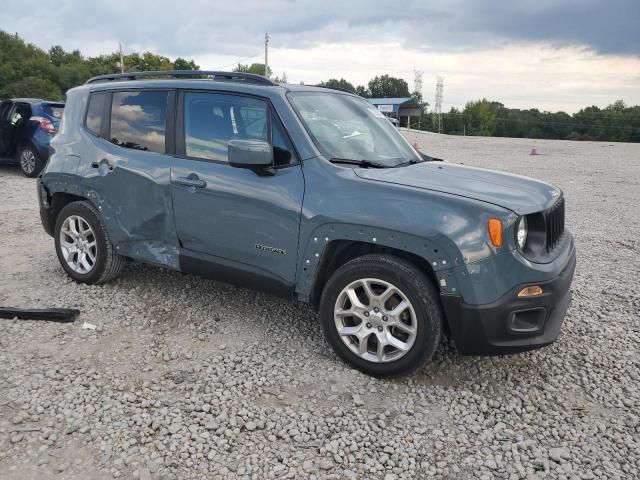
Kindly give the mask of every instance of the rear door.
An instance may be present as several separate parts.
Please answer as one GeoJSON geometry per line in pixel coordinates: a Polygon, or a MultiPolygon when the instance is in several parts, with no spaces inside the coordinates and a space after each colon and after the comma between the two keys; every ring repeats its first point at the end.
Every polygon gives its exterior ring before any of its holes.
{"type": "Polygon", "coordinates": [[[0,103],[0,154],[4,154],[7,150],[7,142],[9,134],[9,129],[10,125],[9,118],[9,113],[12,106],[12,101],[7,100],[0,103]]]}
{"type": "Polygon", "coordinates": [[[15,138],[19,127],[27,120],[23,118],[26,115],[24,114],[25,106],[9,100],[0,103],[0,154],[11,154],[15,149],[15,138]]]}
{"type": "Polygon", "coordinates": [[[169,183],[171,157],[169,153],[173,150],[173,135],[166,133],[172,131],[175,100],[175,92],[166,90],[132,90],[98,92],[91,94],[85,118],[84,133],[87,141],[81,143],[82,149],[76,151],[83,156],[78,168],[78,173],[83,176],[87,191],[100,210],[113,241],[121,254],[152,263],[178,268],[178,259],[169,183]]]}
{"type": "Polygon", "coordinates": [[[179,93],[178,110],[176,126],[176,155],[171,168],[171,186],[177,234],[182,248],[180,262],[182,269],[234,283],[241,284],[287,296],[291,293],[295,277],[300,219],[304,187],[303,173],[293,147],[278,117],[266,99],[229,93],[185,91],[179,93]],[[228,164],[227,144],[230,139],[259,139],[271,142],[275,157],[275,175],[263,175],[247,169],[235,168],[228,164]]]}

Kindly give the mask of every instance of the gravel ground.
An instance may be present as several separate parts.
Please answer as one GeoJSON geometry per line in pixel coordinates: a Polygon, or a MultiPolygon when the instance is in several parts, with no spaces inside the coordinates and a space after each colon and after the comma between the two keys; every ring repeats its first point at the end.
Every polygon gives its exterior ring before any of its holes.
{"type": "Polygon", "coordinates": [[[503,358],[460,357],[451,344],[444,342],[431,363],[418,373],[400,380],[377,380],[353,371],[338,360],[323,339],[316,316],[308,310],[262,294],[142,265],[130,264],[117,281],[100,287],[78,285],[68,280],[54,255],[53,241],[40,227],[34,182],[21,176],[16,167],[0,167],[0,305],[31,307],[61,306],[81,308],[82,315],[74,325],[0,319],[0,477],[4,479],[46,478],[85,479],[121,478],[150,479],[228,478],[399,479],[432,478],[575,479],[640,477],[640,216],[640,145],[457,137],[408,133],[428,153],[458,162],[519,173],[547,180],[565,189],[568,227],[574,233],[580,258],[574,282],[574,298],[558,342],[546,349],[503,358]],[[84,321],[97,325],[97,330],[81,329],[84,321]],[[542,156],[527,155],[534,144],[542,156]]]}

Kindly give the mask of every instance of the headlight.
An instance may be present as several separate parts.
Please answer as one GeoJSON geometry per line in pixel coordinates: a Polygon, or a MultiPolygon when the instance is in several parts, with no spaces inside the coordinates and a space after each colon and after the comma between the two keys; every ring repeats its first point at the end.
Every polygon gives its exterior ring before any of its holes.
{"type": "Polygon", "coordinates": [[[526,217],[520,217],[517,222],[516,229],[516,239],[518,247],[522,250],[525,246],[527,239],[528,230],[527,227],[527,222],[526,217]]]}

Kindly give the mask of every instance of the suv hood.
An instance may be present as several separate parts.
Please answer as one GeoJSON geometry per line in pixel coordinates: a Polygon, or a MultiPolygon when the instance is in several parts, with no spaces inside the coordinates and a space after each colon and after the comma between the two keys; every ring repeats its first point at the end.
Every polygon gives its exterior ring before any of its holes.
{"type": "Polygon", "coordinates": [[[486,202],[511,210],[520,215],[542,211],[555,202],[562,195],[559,189],[549,184],[522,176],[485,169],[440,162],[425,162],[405,167],[378,169],[354,169],[356,175],[364,179],[407,186],[456,195],[486,202]]]}

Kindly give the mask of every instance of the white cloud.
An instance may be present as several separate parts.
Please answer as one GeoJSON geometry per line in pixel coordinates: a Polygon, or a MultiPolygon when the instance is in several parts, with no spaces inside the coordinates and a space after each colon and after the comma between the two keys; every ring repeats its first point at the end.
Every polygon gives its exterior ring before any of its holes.
{"type": "MultiPolygon", "coordinates": [[[[485,51],[463,52],[428,52],[409,50],[397,43],[371,44],[357,43],[315,45],[304,49],[276,48],[270,50],[270,65],[277,76],[286,71],[289,83],[315,84],[332,77],[344,78],[352,83],[365,85],[373,76],[386,73],[403,78],[413,87],[414,69],[423,70],[423,98],[433,104],[436,74],[444,76],[444,108],[463,107],[466,101],[483,98],[499,101],[509,107],[572,112],[592,104],[605,106],[620,98],[631,104],[640,104],[640,58],[627,56],[604,56],[585,48],[575,47],[556,48],[543,44],[513,44],[485,51]]],[[[233,62],[232,56],[202,55],[194,59],[203,68],[213,68],[233,62]]]]}
{"type": "Polygon", "coordinates": [[[605,105],[620,97],[629,103],[640,103],[640,25],[640,2],[636,0],[514,0],[506,3],[493,0],[406,0],[401,3],[385,1],[248,0],[231,2],[224,0],[112,0],[104,3],[79,0],[57,0],[54,8],[44,8],[34,0],[3,0],[0,29],[16,33],[45,49],[58,43],[68,50],[79,49],[87,56],[113,52],[121,40],[126,52],[148,50],[167,56],[193,58],[204,68],[229,67],[239,59],[255,56],[247,61],[262,61],[264,30],[271,32],[271,65],[278,76],[286,72],[290,81],[313,83],[333,77],[343,77],[354,83],[366,83],[373,75],[387,73],[404,78],[412,85],[413,69],[424,70],[424,98],[431,99],[436,73],[445,76],[445,106],[462,106],[466,100],[488,97],[510,106],[572,111],[589,104],[605,105]]]}

